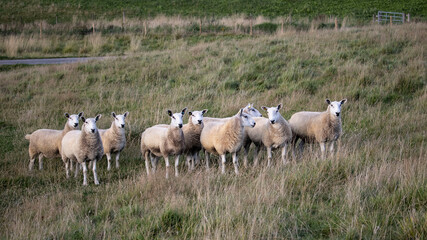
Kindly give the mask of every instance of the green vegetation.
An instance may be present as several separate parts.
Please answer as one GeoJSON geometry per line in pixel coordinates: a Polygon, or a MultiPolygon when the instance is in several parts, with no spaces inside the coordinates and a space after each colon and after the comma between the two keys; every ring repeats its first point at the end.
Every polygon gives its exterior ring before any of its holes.
{"type": "Polygon", "coordinates": [[[410,13],[414,17],[427,18],[427,2],[422,0],[393,1],[389,0],[338,1],[326,0],[311,1],[305,0],[298,1],[290,0],[280,0],[260,1],[238,0],[233,1],[225,0],[210,1],[206,0],[155,0],[145,1],[131,0],[127,1],[99,0],[86,1],[76,0],[71,1],[61,0],[53,0],[33,1],[25,0],[17,2],[2,0],[0,11],[0,23],[27,22],[38,20],[44,20],[55,24],[57,16],[59,22],[69,22],[76,16],[79,20],[98,19],[103,18],[107,19],[122,18],[122,11],[126,11],[126,16],[134,18],[144,18],[163,14],[169,16],[216,16],[220,17],[238,14],[272,17],[291,15],[297,17],[316,17],[320,15],[330,15],[342,17],[354,17],[363,21],[369,21],[373,15],[379,11],[390,11],[410,13]]]}
{"type": "MultiPolygon", "coordinates": [[[[426,23],[413,23],[392,27],[375,25],[336,31],[332,30],[292,31],[270,35],[228,35],[176,38],[138,38],[131,34],[121,34],[101,37],[98,51],[130,51],[133,41],[137,46],[127,58],[67,65],[2,67],[0,76],[0,239],[91,239],[95,238],[124,239],[216,239],[325,238],[348,239],[427,239],[427,178],[426,174],[427,98],[425,48],[427,39],[426,23]],[[222,175],[214,168],[207,173],[202,166],[190,174],[181,160],[181,177],[165,180],[164,160],[156,175],[147,177],[139,148],[140,135],[145,128],[158,123],[168,123],[167,109],[209,109],[208,116],[230,116],[249,102],[254,102],[258,109],[262,105],[271,106],[283,103],[282,115],[287,119],[295,112],[303,110],[320,111],[326,108],[326,97],[335,99],[349,98],[342,110],[344,134],[339,143],[339,152],[336,158],[318,159],[319,146],[308,147],[303,158],[281,167],[277,151],[273,156],[278,166],[266,169],[264,157],[259,168],[241,169],[241,175],[235,177],[228,157],[227,174],[222,175]],[[43,171],[28,172],[28,144],[24,135],[40,128],[61,129],[65,123],[64,112],[76,113],[83,110],[88,118],[98,113],[104,114],[97,126],[107,128],[111,123],[110,111],[121,112],[130,111],[127,128],[128,144],[121,156],[121,168],[107,172],[105,158],[97,165],[101,186],[95,186],[89,172],[89,186],[83,188],[81,172],[77,179],[66,179],[64,165],[60,159],[45,160],[43,171]]],[[[72,53],[82,47],[72,39],[68,41],[59,40],[72,53]]],[[[17,49],[16,56],[24,54],[17,49]]],[[[217,167],[215,157],[211,163],[217,167]]],[[[271,29],[270,24],[261,27],[271,29]]]]}

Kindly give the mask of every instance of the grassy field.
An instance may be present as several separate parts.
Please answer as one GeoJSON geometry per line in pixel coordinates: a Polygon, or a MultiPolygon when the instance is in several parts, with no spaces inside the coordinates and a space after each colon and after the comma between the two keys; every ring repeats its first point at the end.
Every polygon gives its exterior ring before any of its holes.
{"type": "Polygon", "coordinates": [[[87,1],[77,0],[68,1],[62,0],[42,0],[36,1],[24,0],[16,2],[1,0],[0,17],[0,23],[23,22],[27,23],[36,20],[45,20],[51,23],[60,22],[70,22],[74,17],[80,20],[97,19],[112,19],[122,17],[122,11],[125,11],[126,15],[133,18],[143,18],[155,16],[162,14],[170,16],[229,16],[234,14],[259,15],[270,17],[285,16],[291,14],[296,17],[316,17],[320,15],[330,15],[342,17],[354,17],[364,21],[370,21],[371,17],[379,11],[389,11],[410,13],[414,17],[426,19],[427,15],[427,4],[424,0],[389,1],[378,0],[344,1],[320,0],[315,1],[309,0],[302,0],[298,1],[286,0],[257,1],[241,0],[218,0],[214,1],[200,0],[154,0],[144,1],[130,0],[126,1],[100,0],[87,1]]]}
{"type": "Polygon", "coordinates": [[[0,76],[0,239],[115,239],[119,238],[136,239],[170,238],[247,239],[299,238],[306,239],[336,238],[341,239],[427,239],[427,155],[426,150],[427,110],[426,63],[427,23],[414,23],[397,26],[368,26],[341,30],[288,31],[274,35],[201,37],[196,41],[191,37],[155,41],[141,39],[141,46],[148,41],[165,47],[135,49],[128,58],[70,65],[1,67],[0,76]],[[177,111],[187,106],[192,110],[209,109],[207,116],[230,116],[249,102],[254,102],[257,108],[283,103],[282,115],[287,119],[295,112],[303,110],[320,111],[326,109],[325,97],[333,100],[348,99],[342,110],[343,135],[339,142],[339,152],[335,158],[320,160],[318,146],[309,147],[302,158],[283,167],[279,163],[279,154],[275,153],[276,168],[265,168],[265,157],[259,168],[241,169],[241,175],[235,177],[228,157],[227,174],[222,175],[216,170],[207,173],[202,167],[189,174],[181,161],[181,177],[166,180],[164,162],[155,176],[147,177],[139,148],[139,140],[142,130],[154,124],[168,122],[167,109],[177,111]],[[64,112],[76,113],[83,110],[87,117],[104,114],[97,126],[107,128],[112,123],[108,113],[129,111],[127,130],[128,144],[121,156],[121,168],[107,172],[105,158],[99,163],[98,174],[102,185],[96,187],[89,172],[89,186],[82,187],[82,177],[66,179],[64,165],[60,159],[45,160],[44,171],[28,171],[28,144],[24,135],[40,128],[61,129],[65,123],[64,112]]]}

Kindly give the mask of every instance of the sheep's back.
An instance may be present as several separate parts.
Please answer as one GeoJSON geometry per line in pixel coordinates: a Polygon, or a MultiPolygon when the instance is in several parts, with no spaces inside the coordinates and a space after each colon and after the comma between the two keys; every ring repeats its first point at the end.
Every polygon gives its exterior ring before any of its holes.
{"type": "Polygon", "coordinates": [[[60,147],[60,143],[62,135],[62,130],[43,129],[39,129],[31,134],[30,139],[30,150],[35,153],[42,153],[45,157],[50,158],[61,156],[60,155],[59,151],[60,147]]]}
{"type": "Polygon", "coordinates": [[[148,128],[142,133],[141,140],[141,149],[143,152],[149,150],[153,152],[154,153],[160,151],[160,147],[162,143],[163,142],[168,130],[169,129],[161,126],[154,126],[149,128],[148,128]]]}
{"type": "Polygon", "coordinates": [[[321,114],[320,112],[298,112],[294,114],[293,114],[289,120],[290,121],[288,121],[291,127],[292,133],[297,136],[303,138],[307,137],[309,134],[309,127],[312,123],[313,119],[321,114]]]}

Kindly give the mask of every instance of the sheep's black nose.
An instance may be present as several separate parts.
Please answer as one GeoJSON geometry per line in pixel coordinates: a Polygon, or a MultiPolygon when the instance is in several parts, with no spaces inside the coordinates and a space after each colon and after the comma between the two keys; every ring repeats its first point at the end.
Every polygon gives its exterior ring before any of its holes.
{"type": "Polygon", "coordinates": [[[251,126],[254,127],[255,127],[256,123],[255,123],[251,126]]]}
{"type": "Polygon", "coordinates": [[[198,123],[201,124],[202,122],[202,120],[198,120],[198,123]]]}
{"type": "Polygon", "coordinates": [[[178,128],[182,128],[182,124],[177,125],[180,127],[178,128]]]}
{"type": "Polygon", "coordinates": [[[125,126],[125,124],[121,124],[121,127],[124,128],[125,126]]]}
{"type": "Polygon", "coordinates": [[[91,129],[91,132],[94,133],[95,133],[95,129],[91,129]]]}
{"type": "Polygon", "coordinates": [[[273,124],[275,123],[275,120],[273,120],[269,121],[273,124]]]}
{"type": "Polygon", "coordinates": [[[74,123],[74,124],[75,129],[78,125],[78,123],[74,123]]]}
{"type": "Polygon", "coordinates": [[[338,112],[337,111],[336,116],[339,116],[341,114],[338,112]]]}

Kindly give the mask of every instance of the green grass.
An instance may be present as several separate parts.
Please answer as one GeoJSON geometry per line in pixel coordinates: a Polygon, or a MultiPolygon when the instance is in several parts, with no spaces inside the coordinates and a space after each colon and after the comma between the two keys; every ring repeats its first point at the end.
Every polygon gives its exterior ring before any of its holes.
{"type": "Polygon", "coordinates": [[[32,22],[36,20],[44,20],[55,24],[57,16],[59,22],[70,22],[74,16],[81,20],[105,18],[110,19],[122,17],[122,11],[126,11],[126,16],[133,18],[144,18],[148,16],[155,16],[161,14],[172,16],[180,15],[187,16],[227,16],[235,14],[255,15],[261,15],[269,17],[285,16],[291,14],[296,17],[316,17],[320,15],[326,15],[355,17],[363,21],[370,21],[371,17],[379,11],[389,11],[410,13],[414,17],[423,18],[427,17],[427,4],[424,0],[394,1],[369,0],[359,1],[333,1],[329,0],[317,1],[310,1],[306,0],[300,1],[285,0],[257,1],[240,0],[236,1],[221,0],[217,1],[192,1],[184,0],[170,1],[164,0],[138,1],[134,0],[128,1],[82,1],[76,0],[72,1],[56,0],[10,2],[10,1],[1,0],[0,22],[4,23],[21,22],[32,22]]]}
{"type": "MultiPolygon", "coordinates": [[[[399,26],[369,26],[342,31],[320,30],[248,37],[211,36],[189,37],[172,40],[156,39],[141,40],[141,44],[157,45],[162,47],[139,48],[126,58],[80,64],[0,68],[0,81],[0,239],[44,239],[48,238],[81,239],[95,238],[164,239],[236,238],[247,239],[295,238],[312,239],[332,238],[343,239],[425,239],[427,235],[427,180],[426,175],[427,95],[425,61],[426,23],[418,23],[399,26]],[[227,164],[227,174],[221,175],[217,170],[217,158],[213,159],[213,169],[207,173],[202,166],[190,174],[181,161],[179,177],[166,180],[163,159],[159,171],[153,176],[147,177],[139,148],[140,135],[147,127],[160,123],[168,123],[167,108],[176,111],[188,106],[190,110],[210,109],[207,116],[230,116],[249,102],[254,102],[257,108],[283,103],[282,115],[287,119],[298,110],[321,111],[326,109],[325,98],[336,100],[348,98],[342,110],[343,133],[336,158],[319,159],[319,146],[308,147],[302,159],[281,167],[279,153],[275,152],[272,159],[278,164],[273,168],[265,168],[265,151],[262,152],[261,167],[242,169],[239,176],[234,176],[229,157],[227,164]],[[105,128],[111,125],[110,112],[130,112],[126,129],[128,143],[121,157],[121,168],[107,172],[105,158],[97,165],[101,186],[95,186],[89,171],[89,186],[82,187],[82,177],[66,179],[64,165],[60,159],[45,160],[43,171],[28,171],[28,144],[24,135],[40,128],[61,129],[65,123],[64,112],[75,113],[83,110],[87,117],[104,114],[97,126],[105,128]]],[[[111,37],[121,39],[123,34],[111,37]]],[[[73,44],[71,39],[63,44],[73,44]]]]}

